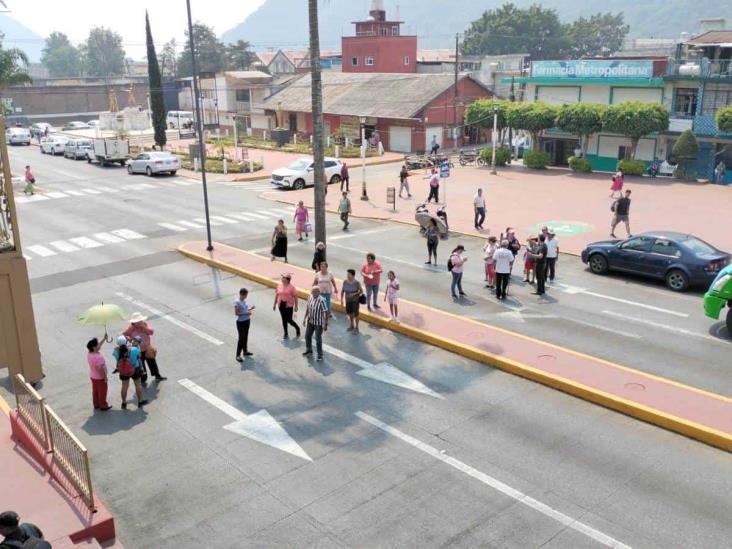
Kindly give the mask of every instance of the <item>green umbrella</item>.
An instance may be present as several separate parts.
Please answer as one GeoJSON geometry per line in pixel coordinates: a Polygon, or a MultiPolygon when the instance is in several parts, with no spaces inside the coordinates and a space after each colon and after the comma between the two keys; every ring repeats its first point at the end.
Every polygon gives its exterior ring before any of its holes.
{"type": "Polygon", "coordinates": [[[108,341],[106,325],[117,321],[122,321],[128,319],[128,313],[122,308],[113,304],[107,304],[101,303],[100,305],[96,305],[88,309],[79,315],[78,319],[82,325],[99,325],[105,327],[105,335],[104,339],[108,341]]]}

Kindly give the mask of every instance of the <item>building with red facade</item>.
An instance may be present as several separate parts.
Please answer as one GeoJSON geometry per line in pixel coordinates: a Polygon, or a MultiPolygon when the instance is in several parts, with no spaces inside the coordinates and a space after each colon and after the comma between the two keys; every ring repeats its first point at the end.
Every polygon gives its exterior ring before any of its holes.
{"type": "Polygon", "coordinates": [[[386,13],[383,7],[383,0],[372,0],[372,7],[367,20],[354,22],[356,36],[342,37],[342,72],[379,73],[415,73],[417,69],[417,36],[407,36],[401,34],[402,21],[390,21],[386,19],[386,13]]]}

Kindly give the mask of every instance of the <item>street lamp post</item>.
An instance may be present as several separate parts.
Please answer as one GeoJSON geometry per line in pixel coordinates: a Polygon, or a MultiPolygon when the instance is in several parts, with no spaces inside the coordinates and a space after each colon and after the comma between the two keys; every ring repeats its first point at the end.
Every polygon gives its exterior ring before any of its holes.
{"type": "Polygon", "coordinates": [[[493,123],[492,142],[492,166],[491,172],[494,176],[497,174],[496,163],[496,156],[497,134],[497,126],[498,112],[498,108],[495,104],[493,109],[494,117],[493,123]]]}
{"type": "Polygon", "coordinates": [[[204,143],[200,93],[199,92],[197,59],[195,53],[195,47],[191,11],[190,0],[186,0],[188,21],[189,39],[189,43],[191,54],[192,77],[196,122],[199,145],[199,151],[202,180],[207,238],[207,250],[212,252],[213,248],[211,230],[207,185],[205,166],[205,147],[204,143]]]}
{"type": "Polygon", "coordinates": [[[360,118],[361,126],[361,147],[362,169],[362,190],[361,201],[368,201],[369,199],[367,194],[366,177],[366,162],[365,164],[367,145],[366,147],[365,126],[366,120],[365,116],[360,118]]]}

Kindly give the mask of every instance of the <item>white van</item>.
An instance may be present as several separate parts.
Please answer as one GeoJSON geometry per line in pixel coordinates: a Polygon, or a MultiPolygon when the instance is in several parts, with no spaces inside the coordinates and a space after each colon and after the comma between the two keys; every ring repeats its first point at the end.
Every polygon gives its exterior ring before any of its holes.
{"type": "Polygon", "coordinates": [[[171,129],[176,129],[192,127],[194,123],[193,113],[190,111],[168,111],[166,118],[167,127],[171,129]]]}

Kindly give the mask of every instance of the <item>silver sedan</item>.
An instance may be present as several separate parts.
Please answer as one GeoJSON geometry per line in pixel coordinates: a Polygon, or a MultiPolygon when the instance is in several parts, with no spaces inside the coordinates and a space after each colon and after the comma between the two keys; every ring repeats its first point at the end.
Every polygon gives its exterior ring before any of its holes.
{"type": "Polygon", "coordinates": [[[129,174],[144,173],[150,176],[161,173],[169,173],[174,176],[176,172],[181,166],[180,159],[168,152],[143,152],[135,158],[128,161],[127,168],[129,174]]]}

